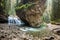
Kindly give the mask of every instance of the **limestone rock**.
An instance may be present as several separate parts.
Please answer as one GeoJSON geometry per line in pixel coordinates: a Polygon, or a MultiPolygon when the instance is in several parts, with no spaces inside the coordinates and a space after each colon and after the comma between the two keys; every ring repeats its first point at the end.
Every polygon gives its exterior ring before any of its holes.
{"type": "Polygon", "coordinates": [[[39,27],[42,22],[43,22],[41,17],[42,17],[44,11],[46,7],[45,4],[46,0],[37,0],[32,3],[35,3],[35,5],[33,5],[27,9],[24,9],[17,11],[17,15],[19,16],[21,20],[25,22],[26,24],[31,26],[34,27],[39,27]]]}

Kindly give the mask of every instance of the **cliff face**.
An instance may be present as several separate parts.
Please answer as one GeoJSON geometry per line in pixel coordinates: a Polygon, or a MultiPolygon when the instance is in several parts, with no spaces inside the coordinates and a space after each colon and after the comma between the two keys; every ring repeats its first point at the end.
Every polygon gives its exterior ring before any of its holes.
{"type": "Polygon", "coordinates": [[[0,23],[7,23],[8,21],[8,15],[6,14],[4,13],[6,12],[0,11],[0,23]]]}
{"type": "Polygon", "coordinates": [[[1,13],[0,11],[0,23],[7,23],[8,22],[8,18],[6,14],[5,13],[1,13]]]}
{"type": "Polygon", "coordinates": [[[60,0],[53,0],[53,7],[52,16],[52,20],[53,22],[51,23],[60,24],[60,0]]]}
{"type": "Polygon", "coordinates": [[[5,14],[5,4],[3,0],[0,0],[0,23],[4,23],[7,22],[7,18],[9,18],[7,16],[9,15],[5,14]]]}
{"type": "Polygon", "coordinates": [[[31,26],[35,27],[39,27],[42,22],[43,22],[41,17],[42,17],[44,11],[46,7],[45,8],[45,4],[46,0],[33,0],[33,3],[35,3],[35,5],[33,5],[27,9],[22,9],[24,10],[17,11],[17,15],[26,23],[26,22],[31,26]]]}

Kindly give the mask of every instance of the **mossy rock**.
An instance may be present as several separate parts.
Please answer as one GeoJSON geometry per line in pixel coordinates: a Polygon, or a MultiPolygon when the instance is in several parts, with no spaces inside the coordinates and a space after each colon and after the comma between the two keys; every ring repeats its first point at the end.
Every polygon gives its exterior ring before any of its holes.
{"type": "Polygon", "coordinates": [[[43,0],[37,0],[32,3],[36,4],[31,6],[27,9],[24,9],[17,11],[17,17],[18,15],[20,19],[26,24],[33,27],[40,27],[41,23],[43,22],[42,18],[44,10],[45,10],[46,6],[45,4],[46,0],[41,1],[43,0]]]}

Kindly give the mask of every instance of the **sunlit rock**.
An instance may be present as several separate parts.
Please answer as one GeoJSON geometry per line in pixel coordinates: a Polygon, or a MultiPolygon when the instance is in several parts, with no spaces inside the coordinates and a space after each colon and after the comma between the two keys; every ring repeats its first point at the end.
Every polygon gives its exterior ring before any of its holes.
{"type": "Polygon", "coordinates": [[[46,0],[34,0],[36,1],[33,0],[33,3],[36,3],[30,7],[26,9],[18,10],[17,13],[18,17],[19,15],[19,19],[20,17],[22,21],[23,21],[28,25],[29,23],[29,26],[36,27],[40,27],[40,26],[43,21],[42,19],[43,13],[46,7],[45,4],[46,0]]]}

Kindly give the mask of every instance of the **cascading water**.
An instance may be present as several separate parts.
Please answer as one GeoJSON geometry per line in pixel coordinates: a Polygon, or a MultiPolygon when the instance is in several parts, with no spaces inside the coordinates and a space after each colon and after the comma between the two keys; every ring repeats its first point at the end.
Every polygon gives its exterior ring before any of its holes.
{"type": "Polygon", "coordinates": [[[52,0],[47,0],[46,3],[47,7],[43,15],[44,17],[44,21],[49,24],[47,24],[49,28],[50,30],[51,28],[50,29],[51,26],[51,22],[50,24],[51,19],[52,7],[52,3],[53,5],[52,0]]]}
{"type": "Polygon", "coordinates": [[[14,25],[18,25],[19,26],[24,24],[17,16],[15,11],[16,1],[18,0],[12,0],[14,1],[10,0],[7,0],[7,4],[6,2],[7,5],[6,6],[10,8],[6,10],[8,10],[7,14],[8,13],[9,14],[8,19],[8,24],[9,26],[14,25]],[[10,6],[7,6],[8,5],[10,6]]]}
{"type": "Polygon", "coordinates": [[[8,17],[8,21],[9,27],[11,25],[15,25],[20,26],[24,24],[16,15],[15,17],[11,15],[8,17]]]}

